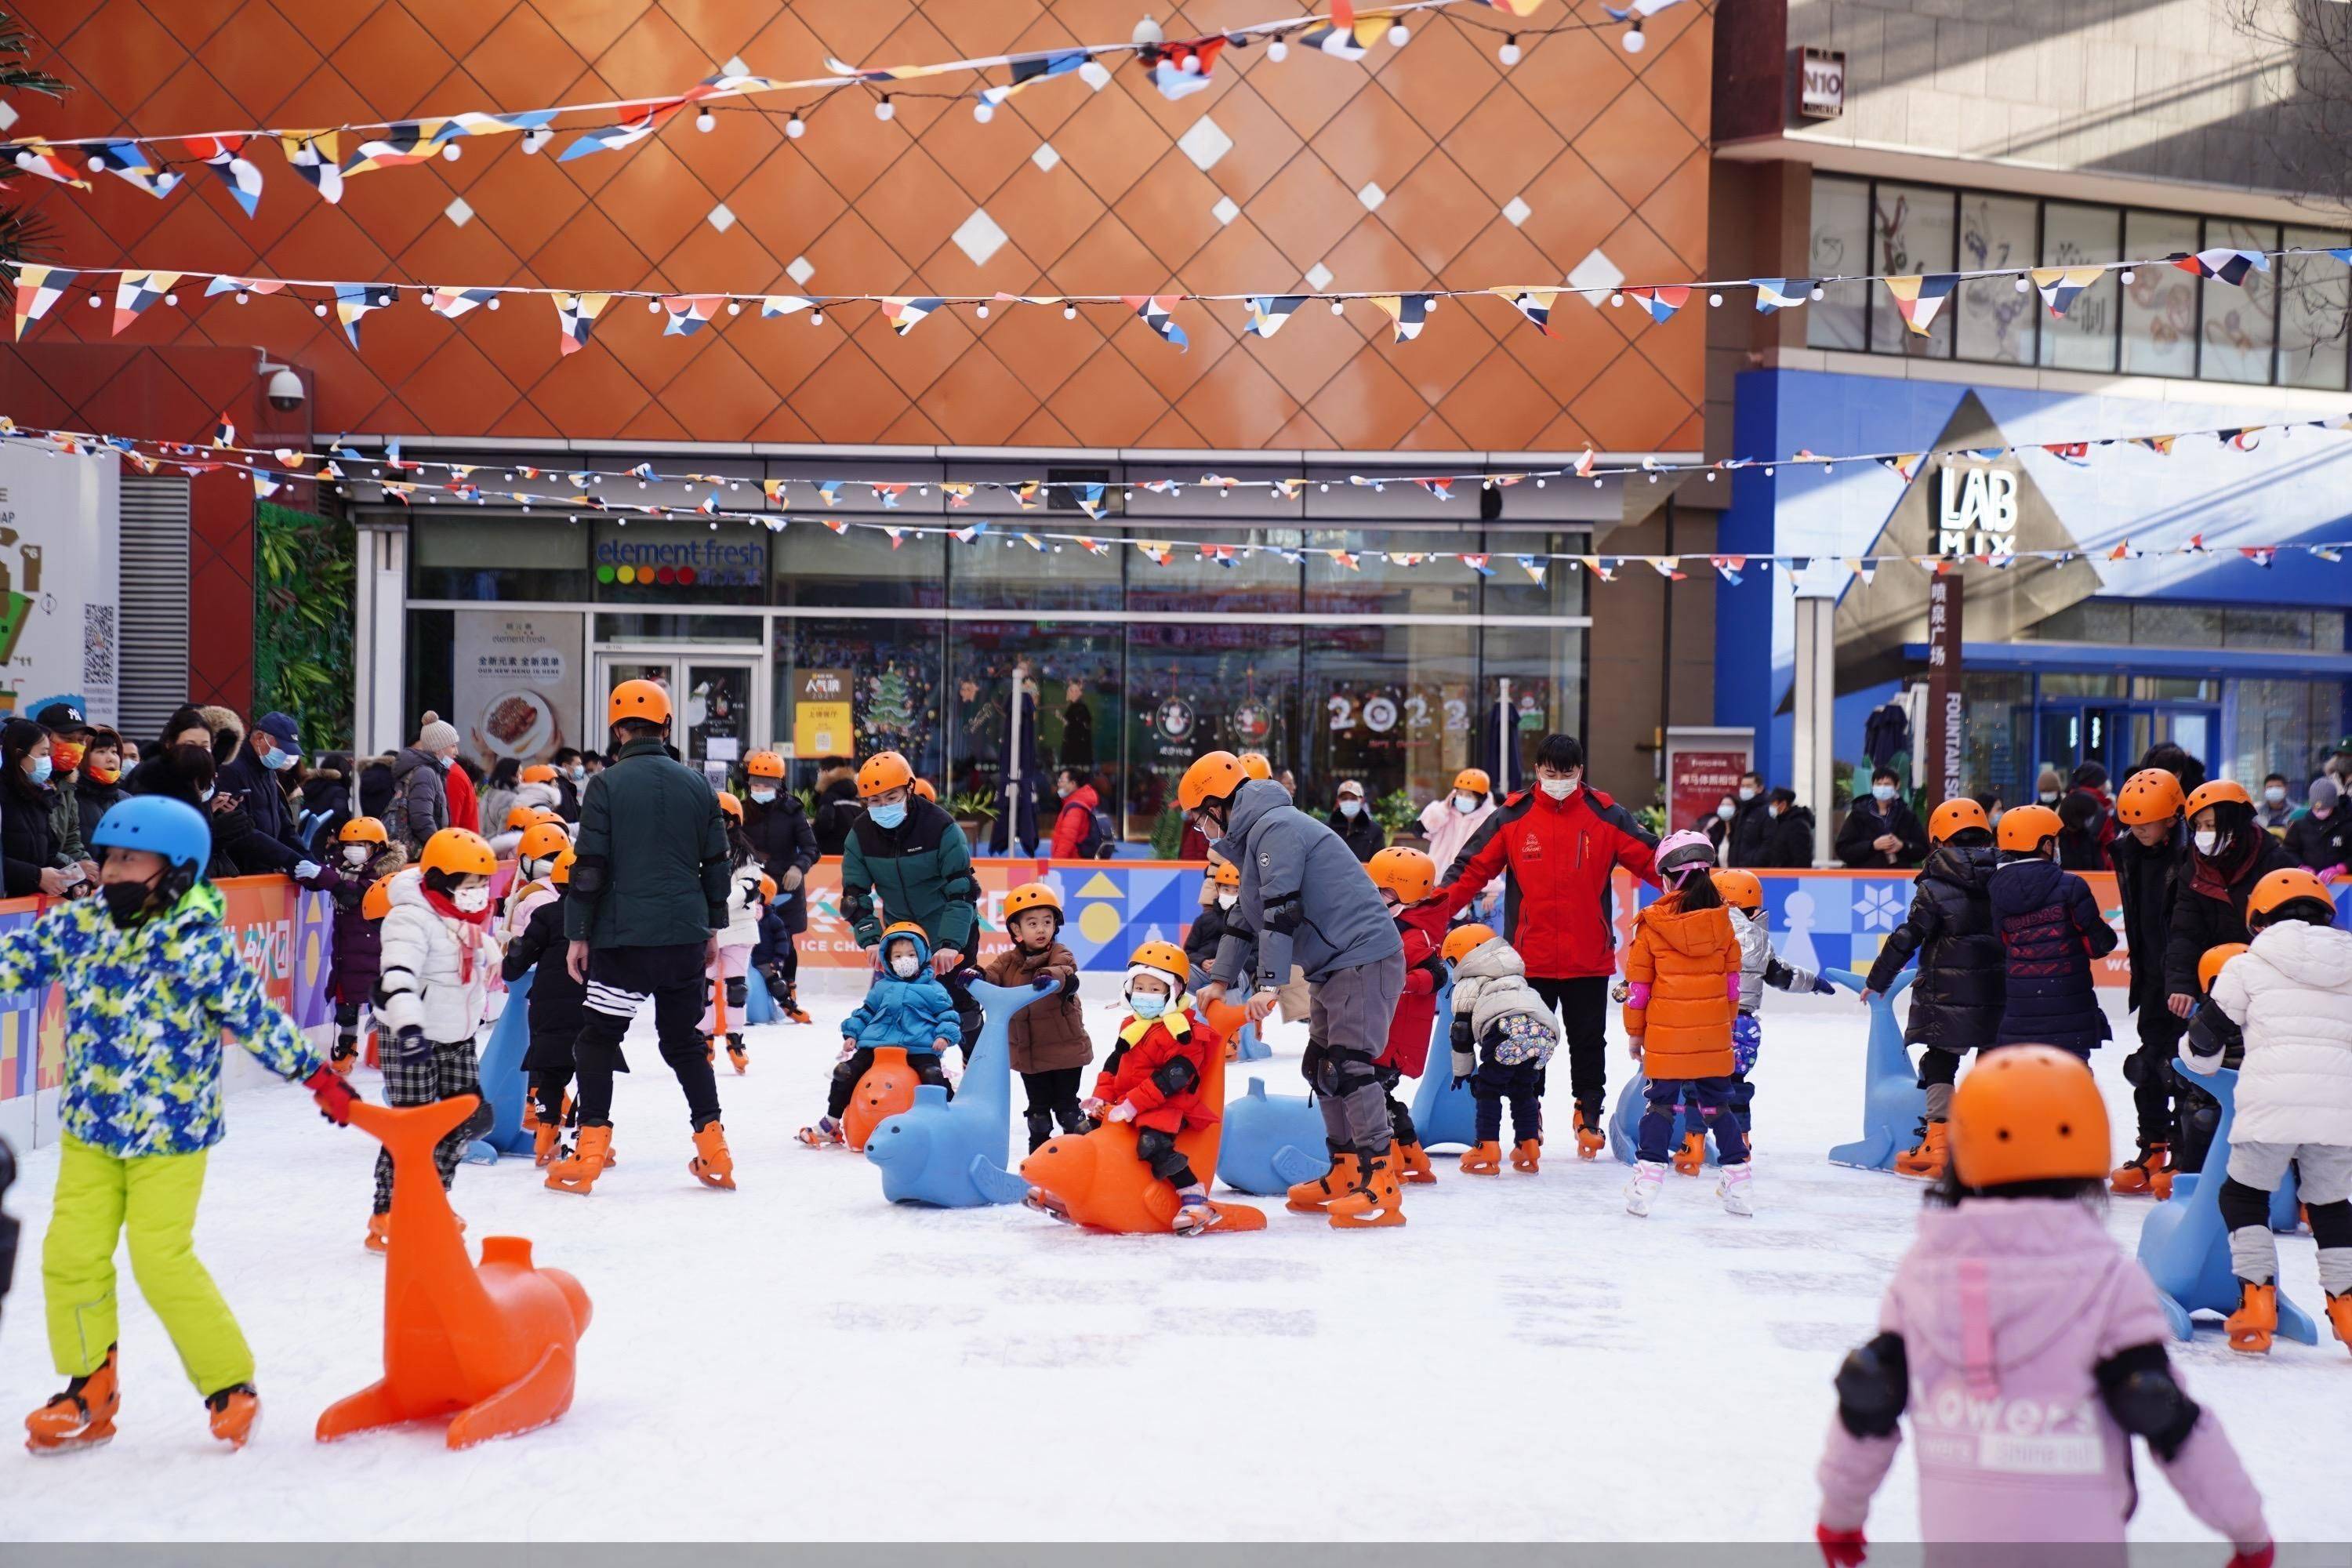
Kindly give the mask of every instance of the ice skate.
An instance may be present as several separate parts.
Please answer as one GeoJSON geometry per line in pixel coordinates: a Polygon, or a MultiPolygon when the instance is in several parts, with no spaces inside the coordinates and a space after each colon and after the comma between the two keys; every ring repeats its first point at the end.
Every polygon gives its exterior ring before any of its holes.
{"type": "Polygon", "coordinates": [[[1511,1153],[1510,1163],[1514,1171],[1525,1173],[1538,1173],[1541,1143],[1538,1138],[1526,1138],[1517,1142],[1511,1153]]]}
{"type": "Polygon", "coordinates": [[[1477,1175],[1491,1175],[1498,1173],[1501,1167],[1502,1158],[1499,1142],[1496,1141],[1486,1141],[1475,1143],[1460,1157],[1459,1167],[1465,1173],[1477,1175]]]}
{"type": "Polygon", "coordinates": [[[357,1063],[358,1047],[355,1037],[347,1037],[338,1039],[331,1053],[330,1063],[338,1075],[349,1077],[357,1063]]]}
{"type": "Polygon", "coordinates": [[[1663,1162],[1640,1161],[1637,1164],[1625,1190],[1626,1212],[1639,1217],[1646,1217],[1664,1182],[1667,1167],[1663,1162]]]}
{"type": "Polygon", "coordinates": [[[1324,1176],[1292,1185],[1287,1191],[1286,1206],[1294,1213],[1322,1213],[1328,1205],[1346,1195],[1360,1184],[1361,1158],[1355,1151],[1334,1150],[1332,1153],[1332,1168],[1324,1176]]]}
{"type": "Polygon", "coordinates": [[[2158,1201],[2169,1201],[2173,1192],[2175,1171],[2169,1167],[2152,1173],[2150,1179],[2150,1195],[2158,1201]]]}
{"type": "Polygon", "coordinates": [[[370,1252],[383,1254],[389,1248],[389,1214],[373,1214],[369,1221],[363,1241],[364,1247],[370,1252]]]}
{"type": "Polygon", "coordinates": [[[1432,1164],[1426,1152],[1419,1142],[1407,1143],[1400,1142],[1394,1146],[1399,1165],[1399,1180],[1408,1184],[1429,1184],[1437,1182],[1432,1164]]]}
{"type": "Polygon", "coordinates": [[[1329,1204],[1325,1209],[1333,1228],[1363,1228],[1401,1226],[1407,1222],[1401,1203],[1401,1191],[1392,1149],[1365,1160],[1358,1186],[1329,1204]]]}
{"type": "Polygon", "coordinates": [[[1601,1125],[1598,1110],[1579,1104],[1575,1110],[1574,1126],[1577,1152],[1580,1160],[1589,1161],[1595,1160],[1607,1144],[1607,1136],[1601,1125]]]}
{"type": "Polygon", "coordinates": [[[1898,1174],[1930,1181],[1940,1179],[1946,1167],[1948,1124],[1944,1121],[1928,1121],[1921,1125],[1921,1142],[1911,1149],[1899,1152],[1895,1156],[1895,1170],[1898,1174]]]}
{"type": "MultiPolygon", "coordinates": [[[[2226,1317],[2225,1325],[2230,1349],[2246,1354],[2268,1354],[2277,1327],[2276,1284],[2259,1285],[2242,1282],[2242,1300],[2239,1309],[2226,1317]]],[[[2336,1322],[2335,1303],[2331,1299],[2331,1323],[2336,1322]]]]}
{"type": "Polygon", "coordinates": [[[247,1445],[258,1423],[260,1408],[257,1391],[250,1383],[242,1383],[216,1392],[205,1399],[212,1436],[228,1444],[232,1449],[241,1449],[247,1445]]]}
{"type": "Polygon", "coordinates": [[[110,1347],[103,1363],[92,1373],[73,1378],[67,1389],[26,1418],[28,1452],[44,1457],[79,1449],[100,1447],[112,1439],[120,1404],[117,1362],[118,1347],[110,1347]]]}
{"type": "Polygon", "coordinates": [[[2348,1347],[2352,1347],[2352,1291],[2327,1296],[2326,1312],[2334,1337],[2348,1347]]]}
{"type": "Polygon", "coordinates": [[[1033,1185],[1022,1200],[1025,1206],[1064,1224],[1076,1224],[1066,1203],[1052,1193],[1041,1187],[1033,1185]]]}
{"type": "Polygon", "coordinates": [[[797,1141],[810,1147],[836,1147],[845,1145],[839,1120],[829,1115],[822,1117],[815,1125],[802,1128],[796,1134],[797,1141]]]}
{"type": "Polygon", "coordinates": [[[533,1127],[534,1166],[544,1170],[564,1153],[562,1145],[562,1127],[559,1121],[541,1120],[534,1111],[533,1127]]]}
{"type": "Polygon", "coordinates": [[[796,984],[787,982],[779,994],[779,1006],[786,1020],[793,1024],[807,1025],[813,1022],[812,1016],[798,1004],[796,984]]]}
{"type": "Polygon", "coordinates": [[[1200,1235],[1213,1227],[1216,1220],[1216,1209],[1202,1187],[1196,1185],[1179,1191],[1180,1206],[1171,1222],[1171,1228],[1176,1234],[1189,1237],[1200,1235]]]}
{"type": "Polygon", "coordinates": [[[583,1126],[578,1133],[571,1154],[550,1165],[545,1185],[550,1190],[588,1194],[607,1164],[613,1129],[608,1126],[583,1126]]]}
{"type": "Polygon", "coordinates": [[[741,1034],[730,1033],[727,1036],[727,1054],[735,1073],[740,1077],[748,1071],[748,1054],[741,1034]]]}
{"type": "Polygon", "coordinates": [[[715,1065],[719,1037],[705,1033],[702,1037],[705,1046],[706,1062],[715,1065]]]}
{"type": "Polygon", "coordinates": [[[1680,1145],[1671,1155],[1671,1163],[1677,1173],[1686,1176],[1697,1176],[1704,1167],[1706,1150],[1706,1134],[1701,1131],[1693,1131],[1685,1134],[1680,1145]]]}
{"type": "Polygon", "coordinates": [[[707,1185],[722,1190],[735,1190],[736,1184],[732,1176],[733,1165],[721,1124],[714,1121],[692,1134],[697,1153],[689,1162],[689,1172],[707,1185]]]}
{"type": "Polygon", "coordinates": [[[2170,1168],[2168,1146],[2164,1141],[2143,1143],[2137,1156],[2116,1169],[2110,1178],[2110,1190],[2116,1194],[2137,1194],[2154,1192],[2158,1173],[2168,1175],[2170,1168]]]}
{"type": "Polygon", "coordinates": [[[1717,1193],[1727,1213],[1738,1216],[1753,1216],[1753,1171],[1748,1163],[1722,1167],[1717,1193]]]}

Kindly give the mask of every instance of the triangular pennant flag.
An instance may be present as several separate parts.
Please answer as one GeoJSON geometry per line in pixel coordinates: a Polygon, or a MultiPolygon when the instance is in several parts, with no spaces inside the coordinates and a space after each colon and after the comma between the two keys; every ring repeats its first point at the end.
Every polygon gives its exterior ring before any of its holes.
{"type": "Polygon", "coordinates": [[[1306,296],[1250,296],[1245,300],[1250,311],[1250,318],[1244,332],[1270,339],[1306,300],[1306,296]]]}
{"type": "Polygon", "coordinates": [[[625,477],[639,479],[641,485],[660,482],[661,477],[654,468],[648,460],[634,466],[625,470],[625,477]]]}
{"type": "Polygon", "coordinates": [[[2063,318],[2074,301],[2084,289],[2100,280],[2106,269],[2098,266],[2066,268],[2039,268],[2032,271],[2031,276],[2052,318],[2063,318]]]}
{"type": "Polygon", "coordinates": [[[950,535],[960,542],[968,544],[989,531],[990,524],[984,521],[976,521],[963,528],[950,531],[950,535]]]}
{"type": "Polygon", "coordinates": [[[1547,336],[1552,335],[1548,323],[1559,290],[1519,290],[1504,288],[1496,288],[1488,291],[1509,300],[1529,322],[1547,336]]]}
{"type": "Polygon", "coordinates": [[[100,166],[151,196],[164,197],[176,184],[178,176],[161,169],[142,144],[134,141],[110,141],[89,150],[92,167],[100,166]]]}
{"type": "Polygon", "coordinates": [[[247,137],[240,136],[200,136],[183,139],[188,153],[212,168],[249,218],[255,215],[263,187],[263,177],[258,167],[241,154],[247,137]]]}
{"type": "Polygon", "coordinates": [[[796,295],[775,295],[763,297],[761,313],[763,319],[787,316],[814,308],[815,301],[809,298],[796,295]]]}
{"type": "Polygon", "coordinates": [[[908,484],[901,482],[887,483],[875,483],[871,485],[872,493],[886,510],[898,510],[902,495],[910,488],[908,484]]]}
{"type": "Polygon", "coordinates": [[[279,488],[278,481],[258,474],[252,476],[252,487],[255,497],[259,500],[266,500],[277,493],[279,488]]]}
{"type": "Polygon", "coordinates": [[[2270,268],[2268,256],[2262,250],[2218,247],[2193,254],[2175,253],[2168,258],[2175,268],[2203,277],[2215,279],[2240,287],[2250,271],[2268,272],[2270,268]]]}
{"type": "Polygon", "coordinates": [[[209,298],[225,293],[271,295],[280,291],[285,284],[276,279],[249,279],[217,274],[206,287],[205,297],[209,298]]]}
{"type": "Polygon", "coordinates": [[[1601,558],[1591,555],[1577,557],[1579,563],[1601,580],[1606,582],[1614,581],[1614,568],[1601,558]]]}
{"type": "Polygon", "coordinates": [[[1874,582],[1878,563],[1874,560],[1866,558],[1850,558],[1845,563],[1853,575],[1860,578],[1867,585],[1874,582]]]}
{"type": "Polygon", "coordinates": [[[1679,570],[1679,557],[1649,557],[1648,562],[1660,575],[1671,581],[1686,581],[1686,574],[1679,570]]]}
{"type": "Polygon", "coordinates": [[[381,488],[385,498],[397,501],[405,506],[413,504],[412,498],[417,487],[413,481],[382,481],[381,488]]]}
{"type": "Polygon", "coordinates": [[[330,204],[339,203],[342,193],[342,174],[338,154],[339,132],[332,131],[287,132],[279,138],[286,162],[330,204]]]}
{"type": "Polygon", "coordinates": [[[559,111],[553,108],[532,110],[504,112],[467,111],[450,117],[457,134],[481,135],[537,131],[551,125],[559,111]]]}
{"type": "Polygon", "coordinates": [[[625,111],[618,124],[589,129],[565,149],[557,161],[565,163],[589,154],[627,147],[653,134],[689,100],[682,97],[625,111]]]}
{"type": "Polygon", "coordinates": [[[1772,313],[1781,309],[1804,305],[1811,297],[1811,280],[1772,278],[1748,279],[1757,291],[1756,309],[1760,313],[1772,313]]]}
{"type": "Polygon", "coordinates": [[[789,481],[779,479],[766,479],[761,481],[763,493],[771,503],[783,504],[787,502],[789,481]]]}
{"type": "Polygon", "coordinates": [[[212,449],[234,448],[237,440],[237,429],[228,414],[224,410],[217,416],[215,428],[211,442],[212,449]]]}
{"type": "Polygon", "coordinates": [[[2222,443],[2241,451],[2251,451],[2256,448],[2263,426],[2253,426],[2239,429],[2219,432],[2222,443]]]}
{"type": "Polygon", "coordinates": [[[1922,454],[1912,453],[1897,455],[1883,456],[1875,460],[1896,474],[1906,483],[1910,482],[1915,477],[1922,454]]]}
{"type": "Polygon", "coordinates": [[[567,294],[559,292],[551,297],[559,318],[561,354],[567,355],[577,352],[588,344],[594,321],[611,302],[613,296],[607,293],[567,294]]]}
{"type": "Polygon", "coordinates": [[[2178,436],[2163,436],[2139,438],[2138,444],[2162,456],[2169,456],[2178,439],[2178,436]]]}
{"type": "Polygon", "coordinates": [[[820,519],[824,526],[837,535],[845,535],[851,525],[845,520],[828,519],[820,519]]]}
{"type": "Polygon", "coordinates": [[[2314,544],[2305,547],[2311,554],[2320,560],[2332,563],[2340,563],[2343,558],[2342,552],[2338,547],[2321,544],[2314,544]]]}
{"type": "Polygon", "coordinates": [[[2276,547],[2263,546],[2259,547],[2240,547],[2239,553],[2244,558],[2265,569],[2273,565],[2276,553],[2276,547]]]}
{"type": "Polygon", "coordinates": [[[117,335],[151,306],[165,298],[175,287],[181,275],[177,273],[148,271],[126,271],[119,275],[112,330],[117,335]]]}
{"type": "Polygon", "coordinates": [[[1215,58],[1228,43],[1227,35],[1216,34],[1193,40],[1171,41],[1160,46],[1150,65],[1154,85],[1165,99],[1174,100],[1209,88],[1215,58]]]}
{"type": "Polygon", "coordinates": [[[1518,555],[1516,562],[1534,584],[1540,585],[1545,582],[1547,566],[1545,563],[1531,555],[1518,555]]]}
{"type": "Polygon", "coordinates": [[[1394,326],[1393,342],[1402,343],[1417,338],[1425,323],[1433,300],[1429,294],[1372,296],[1370,302],[1391,318],[1394,326]]]}
{"type": "Polygon", "coordinates": [[[881,528],[889,540],[891,548],[895,551],[900,548],[906,530],[897,525],[883,524],[881,528]]]}
{"type": "Polygon", "coordinates": [[[1168,542],[1143,540],[1134,541],[1136,549],[1156,563],[1164,566],[1170,563],[1172,558],[1173,547],[1168,542]]]}
{"type": "Polygon", "coordinates": [[[342,170],[345,177],[383,169],[417,165],[438,156],[444,144],[465,133],[455,122],[446,118],[395,123],[383,127],[380,133],[362,142],[342,170]]]}
{"type": "Polygon", "coordinates": [[[1101,521],[1107,512],[1104,503],[1105,486],[1101,483],[1087,482],[1076,486],[1074,498],[1081,510],[1093,521],[1101,521]]]}
{"type": "Polygon", "coordinates": [[[1334,4],[1328,20],[1309,26],[1297,37],[1300,47],[1345,60],[1362,60],[1373,44],[1388,33],[1392,23],[1387,12],[1356,17],[1352,16],[1352,5],[1344,9],[1334,4]]]}
{"type": "Polygon", "coordinates": [[[950,510],[968,508],[976,489],[974,484],[968,482],[942,482],[939,488],[947,500],[950,510]]]}
{"type": "Polygon", "coordinates": [[[847,481],[833,479],[816,482],[815,488],[824,504],[828,508],[835,507],[839,502],[840,492],[847,481]]]}
{"type": "Polygon", "coordinates": [[[1452,479],[1448,478],[1416,478],[1412,481],[1420,486],[1439,500],[1449,501],[1452,498],[1452,479]]]}
{"type": "Polygon", "coordinates": [[[1914,335],[1928,335],[1935,318],[1960,279],[1955,273],[1890,277],[1883,279],[1900,316],[1914,335]]]}
{"type": "Polygon", "coordinates": [[[940,298],[886,298],[881,302],[881,313],[897,335],[904,337],[930,312],[940,308],[944,302],[940,298]]]}
{"type": "Polygon", "coordinates": [[[86,190],[92,189],[90,182],[81,177],[73,165],[45,142],[34,140],[18,143],[15,150],[14,164],[16,168],[72,187],[86,190]]]}
{"type": "Polygon", "coordinates": [[[1580,478],[1591,478],[1593,474],[1597,455],[1594,449],[1589,447],[1573,465],[1572,471],[1575,476],[1580,478]]]}
{"type": "Polygon", "coordinates": [[[2042,448],[2047,453],[2072,466],[2089,467],[2088,443],[2063,443],[2059,444],[2045,444],[2042,448]]]}
{"type": "Polygon", "coordinates": [[[44,318],[70,288],[77,274],[72,269],[22,262],[18,267],[16,291],[16,328],[20,340],[27,324],[44,318]]]}
{"type": "Polygon", "coordinates": [[[1077,536],[1075,542],[1091,553],[1098,556],[1108,554],[1110,547],[1109,543],[1086,536],[1077,536]]]}
{"type": "Polygon", "coordinates": [[[709,322],[726,297],[722,295],[684,295],[663,298],[661,304],[668,318],[663,336],[691,336],[709,322]]]}
{"type": "Polygon", "coordinates": [[[1288,478],[1274,480],[1269,492],[1286,500],[1297,500],[1303,492],[1307,481],[1302,478],[1288,478]]]}
{"type": "Polygon", "coordinates": [[[1039,481],[1028,480],[1012,484],[1006,488],[1022,511],[1035,510],[1042,504],[1040,498],[1041,485],[1039,481]]]}
{"type": "Polygon", "coordinates": [[[1360,558],[1358,553],[1340,549],[1332,549],[1325,552],[1328,558],[1349,571],[1360,572],[1360,558]]]}
{"type": "Polygon", "coordinates": [[[2133,553],[2127,538],[2120,542],[2107,553],[2106,560],[2118,561],[2131,558],[2133,553]]]}
{"type": "Polygon", "coordinates": [[[1689,286],[1674,286],[1649,288],[1630,288],[1622,290],[1626,297],[1642,305],[1655,323],[1664,323],[1686,303],[1691,292],[1689,286]]]}
{"type": "Polygon", "coordinates": [[[1494,574],[1490,563],[1491,556],[1487,553],[1463,553],[1459,558],[1463,565],[1483,577],[1491,577],[1494,574]]]}
{"type": "Polygon", "coordinates": [[[1036,82],[1080,70],[1092,57],[1085,49],[1069,49],[1016,58],[1011,62],[1012,79],[1009,84],[987,87],[981,91],[981,100],[992,105],[1000,105],[1015,93],[1036,82]]]}
{"type": "Polygon", "coordinates": [[[1171,311],[1177,297],[1154,297],[1121,296],[1123,300],[1147,325],[1164,340],[1184,352],[1189,349],[1189,340],[1181,328],[1173,321],[1171,311]]]}
{"type": "Polygon", "coordinates": [[[1034,533],[1024,532],[1016,535],[1020,542],[1028,545],[1035,552],[1044,552],[1048,548],[1045,540],[1034,533]]]}
{"type": "Polygon", "coordinates": [[[431,289],[424,293],[423,301],[432,313],[454,321],[478,308],[487,305],[495,307],[500,292],[496,289],[476,287],[460,289],[431,289]]]}
{"type": "Polygon", "coordinates": [[[395,292],[387,286],[347,284],[337,284],[335,313],[353,348],[359,347],[359,323],[365,315],[392,302],[395,292]]]}
{"type": "Polygon", "coordinates": [[[1742,574],[1748,558],[1741,555],[1717,555],[1709,557],[1710,564],[1725,581],[1738,586],[1742,581],[1742,574]]]}

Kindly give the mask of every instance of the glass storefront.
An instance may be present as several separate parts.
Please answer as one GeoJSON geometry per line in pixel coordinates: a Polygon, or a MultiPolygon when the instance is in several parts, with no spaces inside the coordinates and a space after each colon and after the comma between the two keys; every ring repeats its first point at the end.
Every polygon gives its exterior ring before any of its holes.
{"type": "Polygon", "coordinates": [[[1375,799],[1403,790],[1416,805],[1439,795],[1462,766],[1493,766],[1497,730],[1507,730],[1522,772],[1544,732],[1584,727],[1583,577],[1553,562],[1538,584],[1513,556],[1589,549],[1586,534],[1499,530],[1223,529],[1213,538],[1270,547],[1222,562],[1181,541],[1160,564],[1118,540],[1107,553],[989,535],[972,542],[797,523],[776,533],[678,521],[422,518],[411,519],[410,710],[507,700],[468,674],[469,626],[528,618],[541,642],[575,622],[574,647],[556,650],[575,710],[597,680],[625,669],[710,693],[694,760],[715,767],[760,744],[792,748],[793,784],[809,784],[821,759],[897,748],[950,799],[975,793],[1001,796],[1013,750],[1024,777],[1047,780],[1063,765],[1093,771],[1127,838],[1148,839],[1190,759],[1211,747],[1262,751],[1296,775],[1303,800],[1325,806],[1341,779],[1360,779],[1375,799]],[[1491,551],[1493,576],[1426,554],[1491,551]]]}

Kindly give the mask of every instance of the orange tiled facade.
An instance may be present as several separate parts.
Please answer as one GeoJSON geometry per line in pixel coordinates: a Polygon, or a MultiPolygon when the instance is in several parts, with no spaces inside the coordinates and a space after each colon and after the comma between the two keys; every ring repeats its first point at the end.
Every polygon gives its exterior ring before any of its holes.
{"type": "MultiPolygon", "coordinates": [[[[26,188],[58,233],[50,260],[417,285],[515,283],[674,291],[945,294],[1261,290],[1391,289],[1557,283],[1596,250],[1630,280],[1679,281],[1705,269],[1708,18],[1694,5],[1655,17],[1643,54],[1622,52],[1613,28],[1525,37],[1516,68],[1496,59],[1508,12],[1415,17],[1412,41],[1358,63],[1229,48],[1208,89],[1170,103],[1129,63],[1097,90],[1075,77],[1034,86],[981,125],[968,104],[899,95],[886,123],[861,90],[812,111],[801,140],[783,135],[784,113],[723,110],[709,134],[685,115],[635,147],[562,164],[510,136],[467,142],[461,160],[352,177],[341,206],[327,205],[266,146],[254,152],[268,185],[252,220],[205,171],[162,201],[103,177],[93,193],[26,188]]],[[[618,301],[586,352],[561,358],[551,305],[527,300],[447,323],[410,299],[365,321],[356,353],[335,325],[287,300],[203,300],[194,286],[131,325],[127,343],[256,346],[313,373],[319,432],[743,442],[1330,449],[1697,449],[1705,312],[1689,310],[1665,325],[1563,295],[1548,341],[1498,299],[1443,305],[1418,341],[1396,346],[1376,310],[1303,310],[1272,341],[1243,336],[1240,305],[1178,307],[1192,350],[1181,354],[1114,307],[940,311],[900,341],[868,306],[766,322],[747,312],[691,337],[662,337],[659,319],[618,301]]],[[[15,134],[142,134],[344,121],[656,94],[688,86],[729,61],[774,78],[820,76],[825,57],[890,65],[1126,38],[1144,6],[1136,0],[47,0],[23,8],[37,61],[76,88],[62,103],[20,97],[15,134]]],[[[1160,19],[1170,37],[1272,18],[1282,5],[1208,0],[1160,19]]],[[[85,309],[76,294],[32,338],[104,340],[112,310],[85,309]]],[[[1600,17],[1551,1],[1529,25],[1600,17]]],[[[15,408],[20,421],[81,405],[59,387],[55,409],[15,408]]]]}

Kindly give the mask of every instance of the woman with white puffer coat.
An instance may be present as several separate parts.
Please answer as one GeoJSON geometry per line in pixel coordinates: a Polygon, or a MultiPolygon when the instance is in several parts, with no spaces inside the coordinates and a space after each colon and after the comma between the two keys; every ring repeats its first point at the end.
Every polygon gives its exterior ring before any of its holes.
{"type": "MultiPolygon", "coordinates": [[[[1419,818],[1432,860],[1441,871],[1453,865],[1496,809],[1489,775],[1483,770],[1470,767],[1458,773],[1447,795],[1425,805],[1419,818]]],[[[1454,923],[1460,924],[1481,918],[1481,911],[1495,912],[1488,900],[1500,897],[1504,880],[1499,873],[1481,893],[1477,904],[1463,911],[1454,923]]]]}

